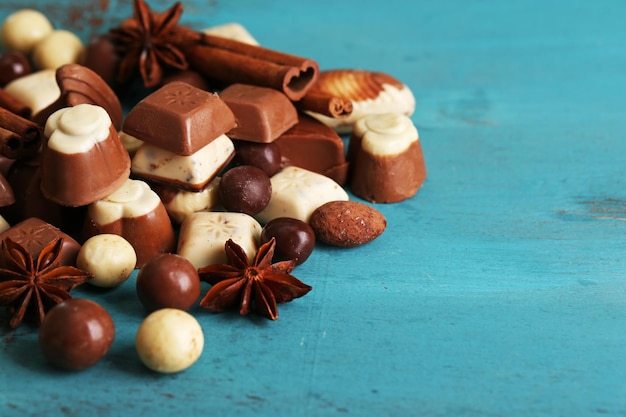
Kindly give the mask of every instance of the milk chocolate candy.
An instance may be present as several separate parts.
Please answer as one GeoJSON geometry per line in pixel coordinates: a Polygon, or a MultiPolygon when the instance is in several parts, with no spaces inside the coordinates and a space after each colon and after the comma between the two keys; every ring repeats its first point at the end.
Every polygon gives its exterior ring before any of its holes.
{"type": "Polygon", "coordinates": [[[356,195],[368,201],[378,203],[389,203],[398,202],[411,197],[416,194],[426,177],[426,168],[417,130],[410,119],[405,115],[397,113],[389,113],[368,116],[356,122],[353,133],[350,139],[349,157],[351,161],[351,178],[350,183],[351,191],[356,195]]]}
{"type": "Polygon", "coordinates": [[[153,189],[160,197],[170,217],[174,222],[179,224],[183,222],[187,216],[193,213],[201,211],[209,211],[219,205],[219,190],[220,178],[216,177],[205,187],[200,191],[190,191],[181,189],[177,187],[159,184],[154,184],[153,189]]]}
{"type": "Polygon", "coordinates": [[[228,105],[235,115],[237,125],[227,133],[230,138],[259,142],[271,142],[298,122],[298,115],[295,107],[286,95],[275,89],[244,84],[232,84],[220,93],[220,97],[228,105]]]}
{"type": "Polygon", "coordinates": [[[307,222],[315,209],[327,202],[338,200],[348,200],[349,196],[341,186],[331,179],[323,175],[294,166],[290,166],[271,177],[272,193],[269,203],[265,209],[256,216],[263,224],[279,217],[290,217],[307,222]]]}
{"type": "Polygon", "coordinates": [[[105,197],[121,186],[130,176],[130,158],[122,144],[107,112],[101,107],[88,104],[81,104],[76,106],[59,110],[49,117],[46,124],[45,135],[48,139],[47,146],[44,151],[41,169],[41,187],[44,195],[49,199],[65,206],[84,206],[105,197]]]}
{"type": "Polygon", "coordinates": [[[204,91],[183,82],[175,81],[167,84],[145,98],[132,108],[125,120],[123,126],[123,131],[154,146],[164,149],[174,154],[187,156],[193,154],[236,126],[234,115],[225,103],[215,94],[204,91]]]}
{"type": "Polygon", "coordinates": [[[258,221],[245,213],[219,212],[198,212],[189,215],[181,225],[177,250],[178,255],[182,256],[190,261],[197,269],[209,265],[227,263],[224,247],[226,241],[231,239],[241,246],[251,262],[256,253],[262,228],[258,221]]]}
{"type": "Polygon", "coordinates": [[[235,150],[233,142],[225,135],[221,135],[216,139],[212,141],[191,155],[179,155],[167,150],[148,143],[142,144],[137,150],[132,160],[132,171],[134,175],[143,179],[173,186],[190,191],[201,191],[228,163],[233,158],[235,150]]]}
{"type": "Polygon", "coordinates": [[[329,177],[341,185],[347,182],[348,166],[345,155],[344,143],[340,136],[331,128],[323,123],[309,116],[301,114],[298,123],[278,138],[275,142],[278,146],[282,157],[281,166],[297,166],[329,177]]]}
{"type": "Polygon", "coordinates": [[[0,173],[0,207],[8,206],[15,202],[15,197],[11,186],[5,176],[0,173]]]}
{"type": "Polygon", "coordinates": [[[98,234],[106,233],[121,235],[135,248],[138,268],[157,255],[173,251],[176,243],[173,226],[163,205],[157,194],[144,181],[128,179],[118,189],[104,198],[89,205],[83,232],[83,240],[98,234]]]}
{"type": "Polygon", "coordinates": [[[62,238],[62,244],[60,257],[62,265],[66,265],[75,266],[77,257],[81,246],[77,241],[58,228],[36,217],[31,217],[16,224],[4,232],[0,234],[0,242],[8,237],[26,248],[35,260],[43,248],[50,243],[58,238],[62,238]]]}

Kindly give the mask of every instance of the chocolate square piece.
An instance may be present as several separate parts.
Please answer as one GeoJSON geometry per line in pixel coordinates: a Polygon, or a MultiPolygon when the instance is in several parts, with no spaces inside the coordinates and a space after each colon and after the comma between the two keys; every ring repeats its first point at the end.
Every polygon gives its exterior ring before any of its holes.
{"type": "Polygon", "coordinates": [[[244,84],[233,84],[226,88],[220,93],[220,97],[232,109],[238,125],[227,133],[230,138],[257,142],[270,143],[298,122],[298,116],[296,108],[286,95],[275,89],[244,84]]]}
{"type": "Polygon", "coordinates": [[[7,238],[9,238],[23,246],[28,250],[35,260],[43,248],[57,238],[62,238],[63,240],[61,251],[61,264],[66,265],[75,266],[77,256],[81,246],[77,241],[56,227],[36,217],[31,217],[13,226],[4,232],[0,234],[0,242],[7,238]]]}
{"type": "Polygon", "coordinates": [[[176,154],[185,156],[193,154],[237,125],[232,111],[216,94],[210,93],[183,82],[175,81],[167,84],[145,98],[132,108],[124,122],[123,132],[151,144],[176,154]]]}

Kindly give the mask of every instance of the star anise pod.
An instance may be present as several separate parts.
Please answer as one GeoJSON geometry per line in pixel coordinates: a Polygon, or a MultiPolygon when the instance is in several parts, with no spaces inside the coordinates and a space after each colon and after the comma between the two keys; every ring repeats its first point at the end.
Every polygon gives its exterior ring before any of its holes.
{"type": "Polygon", "coordinates": [[[201,279],[213,285],[200,303],[201,306],[215,312],[220,312],[238,305],[240,314],[245,316],[254,307],[257,312],[273,320],[278,319],[277,303],[287,302],[304,295],[313,289],[290,274],[296,264],[296,260],[288,260],[271,264],[275,246],[275,239],[273,238],[268,242],[262,245],[257,252],[252,264],[249,263],[247,255],[241,247],[231,239],[226,242],[225,247],[228,264],[209,265],[198,270],[201,279]]]}
{"type": "Polygon", "coordinates": [[[153,12],[143,0],[133,0],[134,17],[123,22],[120,26],[109,31],[112,40],[122,58],[119,65],[118,76],[118,81],[123,82],[128,80],[139,70],[145,86],[149,88],[158,86],[163,77],[164,69],[171,68],[181,70],[188,69],[188,63],[185,56],[179,47],[199,39],[201,35],[177,24],[184,8],[179,1],[164,13],[153,12]]]}
{"type": "Polygon", "coordinates": [[[92,274],[72,266],[60,266],[63,238],[58,238],[51,242],[43,248],[35,260],[31,254],[25,247],[9,238],[5,238],[2,242],[0,249],[0,305],[7,307],[11,317],[8,325],[12,328],[18,327],[24,319],[40,325],[47,311],[55,305],[67,299],[72,298],[69,291],[91,278],[92,274]]]}

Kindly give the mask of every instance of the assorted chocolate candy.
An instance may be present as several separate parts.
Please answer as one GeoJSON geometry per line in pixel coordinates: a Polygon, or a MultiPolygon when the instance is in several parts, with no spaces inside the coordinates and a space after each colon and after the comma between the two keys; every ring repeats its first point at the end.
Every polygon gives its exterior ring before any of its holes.
{"type": "Polygon", "coordinates": [[[347,190],[371,203],[394,203],[415,196],[427,176],[418,133],[410,118],[416,102],[407,86],[386,73],[347,69],[321,71],[314,60],[264,48],[239,24],[196,31],[178,23],[184,7],[179,2],[163,13],[154,12],[143,0],[134,0],[134,15],[109,32],[92,37],[85,45],[73,33],[54,27],[43,14],[32,10],[17,10],[2,23],[3,51],[0,55],[0,228],[0,303],[10,313],[10,327],[16,327],[25,319],[41,325],[39,339],[44,356],[58,367],[77,370],[93,365],[106,354],[114,339],[113,318],[96,302],[71,298],[69,292],[84,281],[107,289],[123,284],[137,268],[136,296],[148,313],[135,338],[138,355],[148,368],[165,373],[183,371],[201,356],[204,335],[198,321],[186,311],[196,306],[215,312],[237,307],[242,315],[254,311],[274,320],[278,317],[277,305],[305,295],[312,289],[290,273],[309,258],[317,242],[340,247],[359,246],[379,237],[386,228],[386,219],[375,207],[351,200],[347,190]],[[18,286],[27,294],[46,289],[54,291],[34,304],[24,297],[7,295],[18,286]],[[211,283],[210,291],[200,299],[200,280],[211,283]],[[52,287],[35,288],[52,276],[59,277],[52,287]]]}

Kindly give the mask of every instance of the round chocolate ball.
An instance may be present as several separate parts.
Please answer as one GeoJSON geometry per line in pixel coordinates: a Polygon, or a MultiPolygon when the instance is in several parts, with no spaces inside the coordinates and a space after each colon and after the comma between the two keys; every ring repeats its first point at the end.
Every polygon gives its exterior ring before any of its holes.
{"type": "Polygon", "coordinates": [[[235,141],[236,153],[233,163],[236,165],[251,165],[263,170],[270,177],[279,171],[281,167],[281,154],[279,146],[275,142],[265,143],[261,143],[240,140],[235,141]]]}
{"type": "Polygon", "coordinates": [[[190,261],[183,257],[175,254],[162,254],[153,258],[141,267],[137,276],[136,287],[138,298],[146,310],[153,311],[164,308],[171,308],[183,310],[189,310],[199,298],[201,289],[199,276],[197,270],[190,261]]]}
{"type": "Polygon", "coordinates": [[[82,64],[96,73],[110,86],[116,86],[117,71],[120,59],[116,52],[114,43],[108,34],[103,34],[94,36],[90,38],[84,49],[82,57],[82,64]]]}
{"type": "Polygon", "coordinates": [[[9,52],[0,55],[0,86],[3,86],[18,78],[29,74],[32,72],[32,68],[28,59],[23,53],[15,51],[9,52]]]}
{"type": "Polygon", "coordinates": [[[278,261],[296,259],[296,264],[302,264],[310,255],[314,249],[316,240],[314,231],[309,224],[298,219],[285,217],[279,217],[268,222],[262,230],[260,238],[262,244],[269,242],[273,236],[276,242],[274,257],[274,261],[278,261]]]}
{"type": "Polygon", "coordinates": [[[242,165],[229,169],[221,178],[219,191],[220,199],[224,208],[229,211],[245,213],[245,214],[254,215],[262,211],[269,203],[272,192],[272,188],[270,178],[264,171],[256,167],[248,165],[242,165]]]}
{"type": "Polygon", "coordinates": [[[95,302],[87,299],[68,299],[51,308],[42,322],[39,332],[39,344],[43,354],[49,362],[58,367],[69,370],[80,370],[90,367],[100,360],[109,350],[114,340],[115,334],[115,328],[112,318],[104,308],[95,302]]]}

